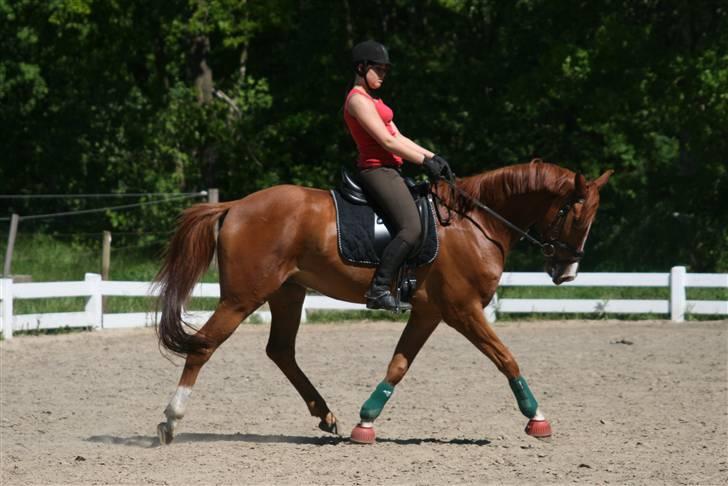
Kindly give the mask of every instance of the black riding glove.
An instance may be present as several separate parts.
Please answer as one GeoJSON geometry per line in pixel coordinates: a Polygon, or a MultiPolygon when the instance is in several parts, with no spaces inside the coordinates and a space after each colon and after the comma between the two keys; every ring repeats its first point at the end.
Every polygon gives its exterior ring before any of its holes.
{"type": "Polygon", "coordinates": [[[425,157],[422,164],[426,170],[428,174],[428,178],[432,181],[436,181],[440,175],[440,165],[434,158],[425,157]]]}
{"type": "Polygon", "coordinates": [[[441,172],[440,176],[444,179],[449,182],[454,182],[455,178],[454,172],[452,170],[448,162],[443,158],[437,155],[434,156],[440,161],[441,165],[441,172]]]}
{"type": "Polygon", "coordinates": [[[427,169],[429,177],[432,182],[436,182],[438,179],[443,178],[449,181],[453,181],[454,175],[447,161],[442,157],[438,155],[434,155],[432,158],[426,157],[423,162],[424,167],[427,169]]]}

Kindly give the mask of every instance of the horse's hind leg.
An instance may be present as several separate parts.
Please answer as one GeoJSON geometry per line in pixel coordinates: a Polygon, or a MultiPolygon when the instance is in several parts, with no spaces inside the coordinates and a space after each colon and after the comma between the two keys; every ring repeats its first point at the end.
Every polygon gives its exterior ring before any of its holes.
{"type": "Polygon", "coordinates": [[[257,308],[257,304],[246,307],[242,307],[238,304],[233,305],[224,300],[219,303],[217,308],[209,320],[198,332],[205,336],[209,344],[202,352],[188,355],[184,367],[178,386],[175,393],[164,412],[168,421],[158,424],[158,434],[161,444],[168,444],[173,440],[176,424],[183,418],[188,400],[201,368],[207,362],[218,347],[233,333],[240,323],[245,318],[257,308]]]}
{"type": "Polygon", "coordinates": [[[272,318],[269,340],[266,349],[267,356],[276,364],[303,398],[311,414],[321,419],[319,426],[323,431],[338,434],[336,419],[319,393],[298,365],[295,358],[295,343],[300,324],[302,306],[305,298],[305,288],[292,282],[287,282],[268,299],[272,318]]]}

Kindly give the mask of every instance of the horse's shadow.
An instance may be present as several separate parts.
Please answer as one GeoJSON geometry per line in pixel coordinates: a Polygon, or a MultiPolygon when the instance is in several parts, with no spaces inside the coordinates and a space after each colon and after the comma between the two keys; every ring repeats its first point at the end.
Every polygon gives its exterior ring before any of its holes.
{"type": "MultiPolygon", "coordinates": [[[[202,433],[181,433],[174,438],[174,443],[229,442],[242,442],[259,444],[268,443],[299,444],[320,446],[329,445],[352,444],[348,438],[339,436],[304,436],[245,434],[240,433],[228,434],[202,433]]],[[[154,448],[160,446],[159,438],[154,436],[140,436],[120,437],[108,435],[90,436],[85,440],[89,442],[147,448],[154,448]]],[[[466,445],[481,446],[488,445],[492,442],[487,439],[454,439],[420,438],[399,439],[385,438],[377,438],[377,443],[391,443],[401,445],[418,445],[427,443],[436,444],[466,445]]]]}

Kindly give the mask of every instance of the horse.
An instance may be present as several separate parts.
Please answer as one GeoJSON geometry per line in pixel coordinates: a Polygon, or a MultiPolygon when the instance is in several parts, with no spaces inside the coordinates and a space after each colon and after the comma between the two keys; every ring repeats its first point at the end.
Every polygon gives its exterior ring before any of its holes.
{"type": "MultiPolygon", "coordinates": [[[[278,366],[303,399],[311,416],[318,418],[320,430],[339,435],[335,414],[296,362],[295,347],[303,303],[308,288],[342,301],[365,303],[364,294],[373,275],[373,268],[346,264],[338,252],[335,208],[330,193],[326,190],[290,185],[279,185],[258,191],[236,201],[196,204],[183,211],[154,282],[159,288],[158,308],[162,313],[156,329],[161,347],[185,358],[182,375],[157,430],[161,445],[172,442],[201,368],[245,318],[267,301],[272,316],[266,354],[278,366]],[[180,315],[194,285],[209,265],[217,249],[221,297],[213,314],[202,327],[190,333],[180,315]],[[220,225],[216,243],[215,230],[220,225]]],[[[590,182],[582,175],[556,165],[536,160],[457,179],[454,183],[441,180],[431,186],[441,220],[437,229],[440,247],[435,261],[416,270],[417,284],[411,299],[411,311],[383,378],[361,408],[361,422],[352,430],[351,441],[367,443],[374,442],[373,424],[422,347],[441,321],[455,329],[483,353],[507,379],[522,414],[529,420],[525,433],[537,437],[551,436],[551,428],[520,370],[516,359],[487,322],[484,311],[499,283],[508,254],[524,233],[517,228],[535,228],[544,238],[544,269],[557,285],[574,279],[600,200],[599,192],[614,171],[609,170],[590,182]],[[497,213],[498,219],[481,208],[497,213]]]]}

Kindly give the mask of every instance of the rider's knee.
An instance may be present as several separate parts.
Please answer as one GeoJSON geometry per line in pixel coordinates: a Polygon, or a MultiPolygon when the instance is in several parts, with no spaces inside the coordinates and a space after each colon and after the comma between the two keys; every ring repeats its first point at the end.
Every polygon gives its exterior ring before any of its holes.
{"type": "Polygon", "coordinates": [[[415,246],[419,240],[421,236],[422,231],[421,226],[418,221],[416,225],[415,224],[409,225],[403,228],[397,235],[404,241],[413,246],[415,246]]]}

